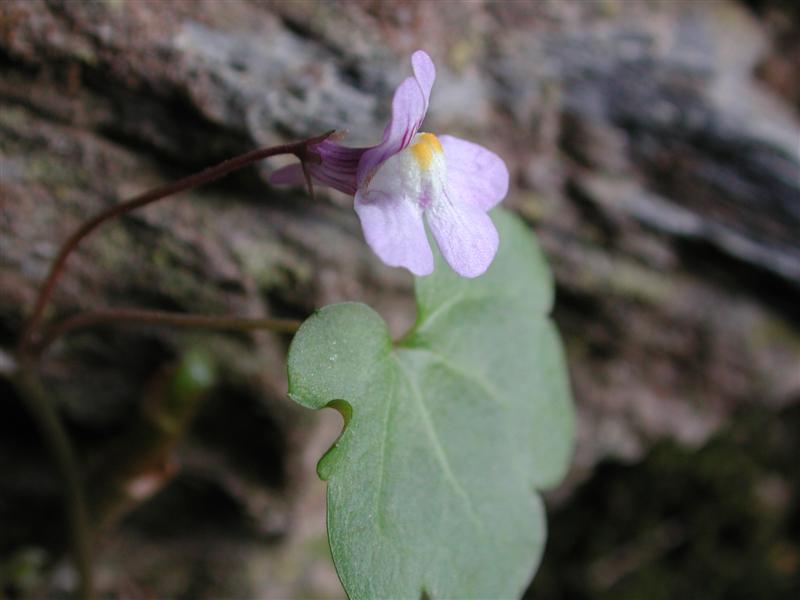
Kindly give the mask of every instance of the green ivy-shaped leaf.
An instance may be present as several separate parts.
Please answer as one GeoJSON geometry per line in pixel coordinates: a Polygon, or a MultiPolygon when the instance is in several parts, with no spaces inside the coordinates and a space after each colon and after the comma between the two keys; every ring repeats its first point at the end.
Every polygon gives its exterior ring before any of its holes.
{"type": "Polygon", "coordinates": [[[393,344],[384,320],[364,304],[346,303],[325,307],[306,321],[291,344],[288,363],[291,398],[308,408],[335,407],[345,416],[345,431],[318,464],[319,475],[328,481],[328,536],[337,571],[350,598],[499,598],[519,596],[531,578],[542,554],[546,528],[541,500],[535,490],[557,484],[566,471],[573,440],[573,413],[565,363],[558,333],[548,317],[553,302],[553,281],[543,256],[528,228],[511,214],[496,209],[492,215],[502,239],[498,255],[486,274],[474,280],[459,278],[438,258],[434,275],[416,280],[418,316],[415,326],[402,340],[393,344]]]}

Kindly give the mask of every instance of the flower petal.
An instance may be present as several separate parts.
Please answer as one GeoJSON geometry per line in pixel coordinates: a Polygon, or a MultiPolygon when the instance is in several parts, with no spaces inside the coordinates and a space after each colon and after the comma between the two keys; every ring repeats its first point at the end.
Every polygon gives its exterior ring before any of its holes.
{"type": "Polygon", "coordinates": [[[309,168],[313,178],[324,184],[350,195],[356,194],[356,175],[360,161],[367,148],[353,148],[342,146],[335,142],[329,140],[325,140],[312,148],[321,156],[321,164],[309,164],[309,168]]]}
{"type": "Polygon", "coordinates": [[[445,189],[444,193],[431,204],[426,213],[431,230],[444,258],[456,273],[464,277],[476,277],[484,273],[491,263],[498,249],[499,237],[493,222],[482,208],[468,199],[458,196],[455,190],[445,189]]]}
{"type": "Polygon", "coordinates": [[[416,51],[412,57],[414,76],[404,80],[396,90],[392,101],[392,116],[384,131],[381,143],[367,150],[364,154],[358,167],[357,179],[360,188],[365,179],[371,176],[380,164],[393,155],[406,148],[418,130],[426,114],[431,90],[435,77],[435,68],[429,56],[423,51],[416,51]]]}
{"type": "Polygon", "coordinates": [[[415,275],[422,276],[430,274],[433,270],[433,256],[425,231],[421,210],[417,203],[408,198],[400,196],[392,196],[382,191],[374,190],[364,193],[359,191],[355,197],[355,209],[360,219],[366,241],[381,260],[389,266],[406,268],[415,275]]]}
{"type": "MultiPolygon", "coordinates": [[[[349,195],[355,194],[356,188],[356,174],[359,162],[367,148],[349,148],[329,140],[325,140],[311,149],[321,157],[321,164],[309,163],[307,165],[311,176],[314,181],[334,188],[349,195]]],[[[270,175],[269,182],[278,185],[305,185],[305,178],[300,164],[293,164],[277,170],[270,175]]]]}
{"type": "Polygon", "coordinates": [[[305,180],[300,163],[294,163],[278,169],[270,174],[269,179],[269,183],[276,185],[303,185],[305,180]]]}
{"type": "Polygon", "coordinates": [[[445,156],[448,175],[448,187],[456,197],[471,197],[476,205],[487,211],[499,203],[507,194],[509,182],[509,174],[505,163],[498,155],[479,145],[453,136],[445,135],[439,137],[445,156]]]}
{"type": "Polygon", "coordinates": [[[422,50],[418,50],[413,54],[411,58],[413,73],[419,84],[425,100],[426,111],[429,104],[430,93],[435,80],[436,74],[434,63],[428,54],[422,50]]]}

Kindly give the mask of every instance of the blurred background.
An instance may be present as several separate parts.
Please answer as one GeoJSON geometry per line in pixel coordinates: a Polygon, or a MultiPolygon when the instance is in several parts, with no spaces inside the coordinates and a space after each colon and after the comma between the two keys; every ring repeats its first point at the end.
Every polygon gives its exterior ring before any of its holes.
{"type": "MultiPolygon", "coordinates": [[[[567,345],[578,416],[577,448],[568,480],[547,495],[550,532],[544,562],[526,598],[798,598],[800,594],[800,12],[794,0],[631,0],[496,2],[405,2],[75,1],[9,0],[0,4],[0,360],[0,529],[0,597],[53,597],[73,588],[76,577],[67,559],[58,479],[44,445],[7,378],[9,359],[26,313],[59,245],[85,217],[122,199],[255,147],[346,128],[353,146],[379,140],[395,86],[410,72],[409,56],[420,47],[432,55],[439,73],[424,129],[480,142],[505,158],[513,178],[506,205],[531,224],[549,256],[558,284],[555,316],[567,345]]],[[[287,336],[188,332],[141,326],[104,326],[67,336],[53,347],[40,366],[46,387],[76,445],[100,534],[95,543],[96,588],[107,598],[343,598],[325,538],[324,487],[313,465],[342,428],[338,414],[306,412],[284,397],[287,336]]],[[[319,306],[346,299],[368,302],[400,333],[414,320],[411,276],[384,266],[366,249],[350,198],[322,189],[314,202],[301,190],[270,189],[265,176],[283,162],[277,159],[103,226],[72,258],[47,316],[55,318],[98,307],[125,306],[214,314],[303,318],[319,306]]]]}

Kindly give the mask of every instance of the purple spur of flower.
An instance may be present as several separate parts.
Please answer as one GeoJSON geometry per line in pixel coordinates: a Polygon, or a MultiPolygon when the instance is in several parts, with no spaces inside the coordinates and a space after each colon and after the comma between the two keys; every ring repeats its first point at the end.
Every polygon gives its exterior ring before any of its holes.
{"type": "MultiPolygon", "coordinates": [[[[465,277],[476,277],[486,271],[495,256],[499,242],[497,231],[487,213],[507,195],[509,176],[505,163],[499,156],[479,145],[448,135],[437,136],[419,130],[428,108],[430,94],[435,78],[435,66],[426,52],[417,50],[411,57],[413,76],[405,79],[395,91],[392,104],[392,114],[379,144],[366,148],[347,148],[328,138],[311,149],[321,157],[319,164],[306,164],[312,180],[355,196],[355,207],[367,242],[380,259],[389,266],[404,267],[418,276],[429,275],[434,269],[433,256],[425,230],[424,217],[444,258],[454,271],[465,277]]],[[[295,164],[275,171],[269,180],[276,184],[301,184],[304,180],[301,165],[295,164]]]]}

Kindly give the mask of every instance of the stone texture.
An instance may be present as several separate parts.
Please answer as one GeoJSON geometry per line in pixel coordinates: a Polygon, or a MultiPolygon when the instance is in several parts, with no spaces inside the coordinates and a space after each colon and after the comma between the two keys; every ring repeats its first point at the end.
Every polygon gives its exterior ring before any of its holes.
{"type": "MultiPolygon", "coordinates": [[[[573,474],[553,500],[563,501],[603,458],[637,461],[660,439],[699,446],[742,405],[782,406],[800,398],[800,166],[796,68],[790,68],[795,26],[733,2],[621,2],[454,3],[444,10],[437,3],[57,2],[11,0],[0,8],[0,346],[7,355],[58,245],[86,216],[126,197],[254,147],[345,128],[353,145],[374,142],[381,134],[393,88],[407,74],[410,51],[427,48],[439,72],[425,129],[459,135],[489,146],[507,159],[513,178],[507,203],[533,225],[549,255],[559,284],[556,318],[566,339],[581,427],[573,474]]],[[[224,381],[208,400],[189,438],[178,450],[180,468],[165,489],[104,539],[99,566],[101,589],[122,596],[197,590],[196,595],[340,596],[325,550],[323,486],[315,480],[312,464],[341,427],[337,415],[308,415],[285,400],[285,337],[193,334],[152,328],[106,327],[67,337],[42,364],[49,386],[84,456],[98,454],[135,414],[150,380],[191,346],[210,347],[224,381]],[[233,523],[177,524],[168,540],[156,533],[164,519],[192,504],[229,514],[233,523]],[[187,548],[204,547],[182,563],[187,548]]],[[[410,276],[383,266],[367,251],[349,198],[321,191],[313,202],[301,191],[272,190],[265,182],[277,159],[101,228],[72,258],[50,313],[51,318],[101,306],[134,306],[208,313],[304,317],[316,307],[343,299],[369,302],[401,333],[414,317],[410,276]]],[[[21,523],[0,537],[0,552],[43,542],[32,522],[54,506],[54,491],[35,434],[16,403],[0,405],[1,496],[0,521],[21,523]]],[[[69,585],[69,572],[51,585],[69,585]]]]}

